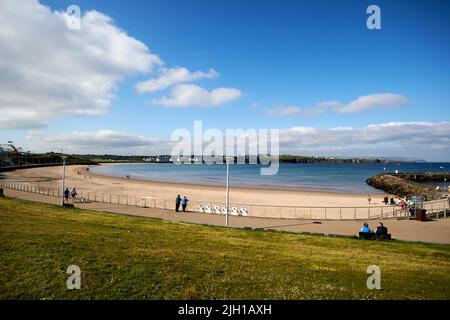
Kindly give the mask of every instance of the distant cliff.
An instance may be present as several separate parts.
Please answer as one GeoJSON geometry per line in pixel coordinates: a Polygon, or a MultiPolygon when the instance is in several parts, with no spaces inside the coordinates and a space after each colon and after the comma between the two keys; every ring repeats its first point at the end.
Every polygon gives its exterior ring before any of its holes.
{"type": "MultiPolygon", "coordinates": [[[[325,157],[300,156],[288,155],[282,155],[279,157],[279,161],[285,163],[379,163],[383,161],[379,159],[350,158],[325,157]]],[[[400,161],[390,161],[393,162],[402,162],[400,161]]]]}

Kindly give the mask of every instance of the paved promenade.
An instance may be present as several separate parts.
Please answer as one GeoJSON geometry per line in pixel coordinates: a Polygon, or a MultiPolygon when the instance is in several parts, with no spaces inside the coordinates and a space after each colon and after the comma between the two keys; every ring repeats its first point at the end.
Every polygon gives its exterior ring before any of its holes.
{"type": "MultiPolygon", "coordinates": [[[[300,233],[306,232],[311,233],[319,233],[329,235],[339,235],[348,236],[357,235],[361,226],[365,221],[328,221],[291,219],[257,218],[229,216],[229,224],[231,227],[244,228],[253,228],[268,229],[300,233]]],[[[174,211],[110,204],[93,202],[84,204],[78,203],[75,205],[80,208],[113,213],[191,223],[224,226],[225,224],[225,216],[213,214],[202,214],[193,212],[183,213],[177,213],[174,211]]],[[[395,239],[409,241],[416,241],[436,243],[450,244],[450,219],[440,219],[435,221],[424,222],[401,220],[384,220],[384,224],[395,239]]],[[[59,204],[60,200],[56,197],[37,194],[8,189],[4,189],[5,195],[9,197],[15,197],[21,199],[52,204],[59,204]]],[[[376,228],[377,221],[368,221],[371,228],[376,228]]]]}

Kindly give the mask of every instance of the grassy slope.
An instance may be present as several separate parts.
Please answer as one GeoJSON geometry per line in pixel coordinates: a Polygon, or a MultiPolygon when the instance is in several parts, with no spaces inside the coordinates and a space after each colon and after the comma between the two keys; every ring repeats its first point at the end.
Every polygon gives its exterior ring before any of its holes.
{"type": "Polygon", "coordinates": [[[365,241],[290,234],[281,232],[251,231],[202,226],[71,209],[3,198],[0,203],[0,298],[63,299],[130,299],[218,298],[233,299],[339,299],[354,299],[431,298],[450,299],[450,246],[395,242],[365,241]],[[66,268],[73,263],[81,267],[82,273],[82,290],[66,290],[66,268]],[[366,286],[366,268],[373,264],[380,265],[382,274],[382,290],[368,290],[366,286]]]}

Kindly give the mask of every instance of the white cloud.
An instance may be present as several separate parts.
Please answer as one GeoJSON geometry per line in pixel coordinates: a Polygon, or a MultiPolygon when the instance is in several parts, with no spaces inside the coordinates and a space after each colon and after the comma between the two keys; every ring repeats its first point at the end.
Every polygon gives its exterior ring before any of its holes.
{"type": "Polygon", "coordinates": [[[302,110],[300,107],[296,106],[275,106],[277,107],[265,109],[265,113],[270,116],[289,116],[300,115],[302,110]]]}
{"type": "Polygon", "coordinates": [[[138,83],[135,87],[138,93],[150,92],[154,92],[166,89],[174,85],[184,83],[191,82],[196,80],[205,79],[212,79],[218,77],[219,75],[214,69],[210,69],[206,72],[201,71],[191,72],[187,69],[183,67],[177,67],[173,68],[162,68],[161,73],[158,78],[148,80],[138,83]]]}
{"type": "Polygon", "coordinates": [[[240,90],[233,88],[217,88],[209,91],[199,86],[191,84],[176,85],[170,92],[170,96],[152,100],[153,103],[164,106],[179,107],[197,106],[198,107],[212,107],[216,106],[239,99],[242,95],[240,90]]]}
{"type": "Polygon", "coordinates": [[[130,74],[151,72],[154,67],[163,64],[159,57],[151,53],[145,44],[131,37],[117,27],[109,17],[96,11],[88,11],[82,17],[81,30],[69,30],[66,26],[66,14],[61,12],[53,12],[47,7],[42,5],[36,0],[0,0],[0,114],[0,128],[25,128],[43,126],[60,117],[78,115],[94,116],[104,114],[115,97],[115,91],[120,80],[130,74]]]}
{"type": "Polygon", "coordinates": [[[328,109],[332,108],[336,108],[340,105],[335,101],[323,101],[325,102],[320,102],[316,104],[312,107],[306,108],[295,106],[277,106],[273,108],[269,108],[265,110],[265,113],[270,116],[317,116],[325,113],[328,109]]]}
{"type": "MultiPolygon", "coordinates": [[[[367,156],[380,157],[397,156],[439,161],[449,160],[450,154],[450,121],[443,122],[393,122],[369,125],[363,128],[341,127],[336,128],[320,129],[312,127],[297,127],[280,129],[280,149],[282,153],[309,155],[344,156],[367,156]]],[[[27,137],[27,147],[39,146],[40,151],[59,150],[62,146],[67,152],[82,153],[137,154],[168,154],[173,143],[169,139],[160,137],[149,137],[108,130],[101,130],[93,132],[75,132],[53,135],[36,132],[30,132],[27,137]]]]}
{"type": "Polygon", "coordinates": [[[381,93],[377,94],[373,94],[359,97],[347,104],[343,104],[336,101],[324,101],[316,103],[314,106],[304,108],[297,106],[279,106],[272,108],[265,109],[265,113],[270,116],[317,116],[322,114],[329,110],[333,110],[340,113],[356,113],[367,109],[387,107],[395,107],[407,105],[409,101],[405,96],[389,93],[381,93]]]}
{"type": "Polygon", "coordinates": [[[348,104],[338,107],[337,110],[342,113],[348,113],[359,112],[368,109],[372,108],[385,107],[391,107],[402,106],[408,104],[409,100],[405,97],[401,95],[389,93],[383,93],[379,94],[375,94],[364,96],[359,97],[348,104]]]}

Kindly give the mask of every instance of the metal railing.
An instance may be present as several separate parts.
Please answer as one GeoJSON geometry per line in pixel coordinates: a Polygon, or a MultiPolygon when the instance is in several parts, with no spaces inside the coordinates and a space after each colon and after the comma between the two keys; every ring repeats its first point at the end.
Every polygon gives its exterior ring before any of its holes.
{"type": "MultiPolygon", "coordinates": [[[[361,220],[384,219],[408,219],[411,215],[407,209],[403,209],[396,205],[392,205],[361,207],[330,207],[296,206],[248,205],[250,204],[230,203],[229,215],[270,218],[303,219],[314,220],[361,220]]],[[[175,210],[175,200],[161,199],[156,199],[152,197],[130,197],[127,195],[120,195],[108,194],[77,189],[77,202],[82,202],[86,203],[93,202],[112,204],[122,206],[129,206],[160,209],[167,210],[175,210]]],[[[29,183],[12,180],[0,180],[0,187],[26,192],[61,198],[63,193],[61,189],[50,188],[29,183]]],[[[199,201],[191,199],[188,203],[188,209],[192,212],[198,212],[208,214],[225,214],[225,203],[221,203],[206,201],[199,201]]],[[[440,218],[447,217],[450,213],[450,199],[439,200],[424,202],[422,208],[427,210],[427,214],[431,217],[440,218]]]]}

